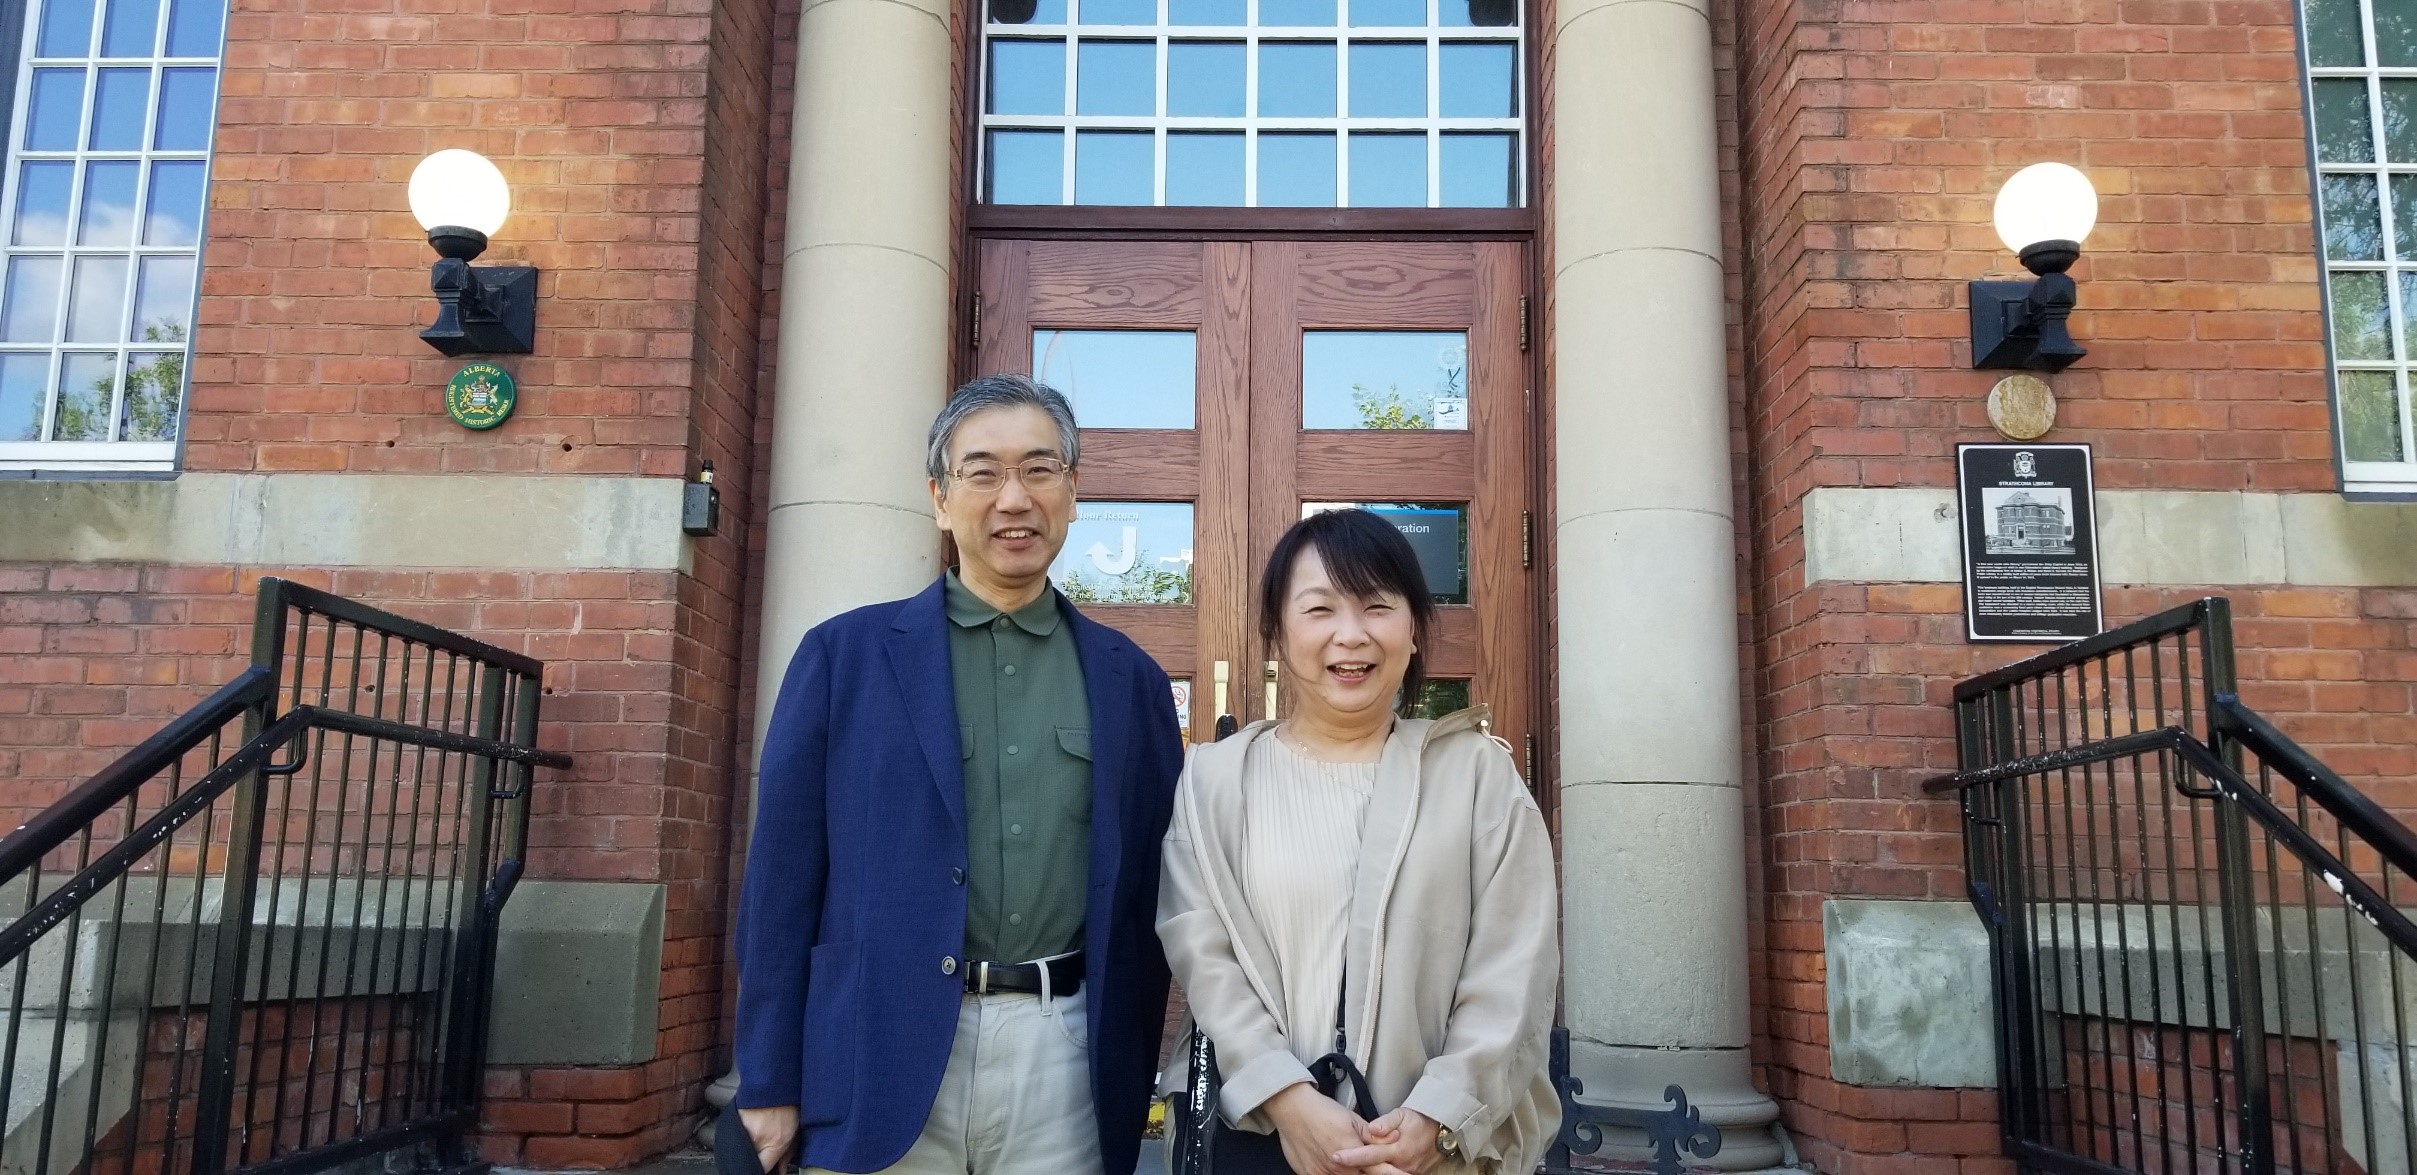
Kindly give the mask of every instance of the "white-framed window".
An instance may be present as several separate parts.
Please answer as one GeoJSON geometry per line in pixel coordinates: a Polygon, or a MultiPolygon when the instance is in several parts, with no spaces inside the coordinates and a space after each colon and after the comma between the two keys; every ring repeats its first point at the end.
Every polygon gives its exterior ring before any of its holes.
{"type": "Polygon", "coordinates": [[[132,470],[173,469],[183,413],[227,0],[26,0],[21,52],[14,66],[5,175],[0,182],[0,468],[132,470]]]}
{"type": "Polygon", "coordinates": [[[1524,204],[1524,49],[1512,0],[989,0],[981,65],[982,135],[978,198],[986,203],[1267,207],[1514,207],[1524,204]]]}
{"type": "Polygon", "coordinates": [[[2334,411],[2346,491],[2417,492],[2417,423],[2412,418],[2413,370],[2417,370],[2417,12],[2387,1],[2303,0],[2320,240],[2332,338],[2334,411]]]}

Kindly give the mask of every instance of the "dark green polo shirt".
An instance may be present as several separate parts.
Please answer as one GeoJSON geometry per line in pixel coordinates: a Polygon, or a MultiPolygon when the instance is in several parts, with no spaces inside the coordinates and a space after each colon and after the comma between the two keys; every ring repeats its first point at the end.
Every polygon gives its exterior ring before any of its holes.
{"type": "Polygon", "coordinates": [[[1091,815],[1090,715],[1078,650],[1052,590],[1013,614],[1004,614],[977,596],[951,571],[946,584],[953,689],[962,743],[970,870],[966,956],[979,961],[1022,962],[1077,950],[1083,945],[1091,815]]]}

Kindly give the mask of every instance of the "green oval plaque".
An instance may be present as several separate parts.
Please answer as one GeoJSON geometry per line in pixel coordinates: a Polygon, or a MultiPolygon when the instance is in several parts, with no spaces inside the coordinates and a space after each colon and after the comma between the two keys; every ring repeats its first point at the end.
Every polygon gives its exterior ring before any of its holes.
{"type": "Polygon", "coordinates": [[[449,381],[446,391],[446,405],[449,416],[463,427],[474,430],[492,429],[503,423],[513,413],[517,397],[516,385],[511,375],[499,366],[484,361],[464,365],[449,381]]]}

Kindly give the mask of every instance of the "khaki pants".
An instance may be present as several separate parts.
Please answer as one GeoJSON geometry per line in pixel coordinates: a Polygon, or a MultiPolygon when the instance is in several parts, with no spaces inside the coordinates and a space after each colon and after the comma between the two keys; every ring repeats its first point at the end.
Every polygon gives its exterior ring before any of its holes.
{"type": "Polygon", "coordinates": [[[1030,994],[966,995],[962,1001],[954,1043],[935,1102],[921,1135],[903,1158],[880,1175],[1103,1175],[1090,1082],[1084,995],[1079,993],[1044,1002],[1030,994]]]}

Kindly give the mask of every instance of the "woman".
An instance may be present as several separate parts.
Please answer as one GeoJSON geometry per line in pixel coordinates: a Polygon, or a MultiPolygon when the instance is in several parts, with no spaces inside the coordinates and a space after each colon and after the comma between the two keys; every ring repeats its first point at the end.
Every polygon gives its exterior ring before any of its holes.
{"type": "Polygon", "coordinates": [[[1290,677],[1294,713],[1197,749],[1182,779],[1165,847],[1158,930],[1193,1016],[1217,1049],[1223,1115],[1241,1129],[1276,1133],[1288,1165],[1302,1175],[1422,1175],[1439,1170],[1529,1175],[1558,1127],[1560,1111],[1545,1068],[1558,971],[1554,869],[1543,819],[1479,706],[1433,721],[1401,717],[1420,694],[1434,608],[1411,547],[1389,524],[1365,510],[1340,510],[1306,518],[1280,539],[1261,580],[1262,632],[1290,677]],[[1379,1116],[1371,1123],[1317,1090],[1305,1066],[1333,1049],[1339,1024],[1348,1054],[1367,1076],[1379,1116]]]}

